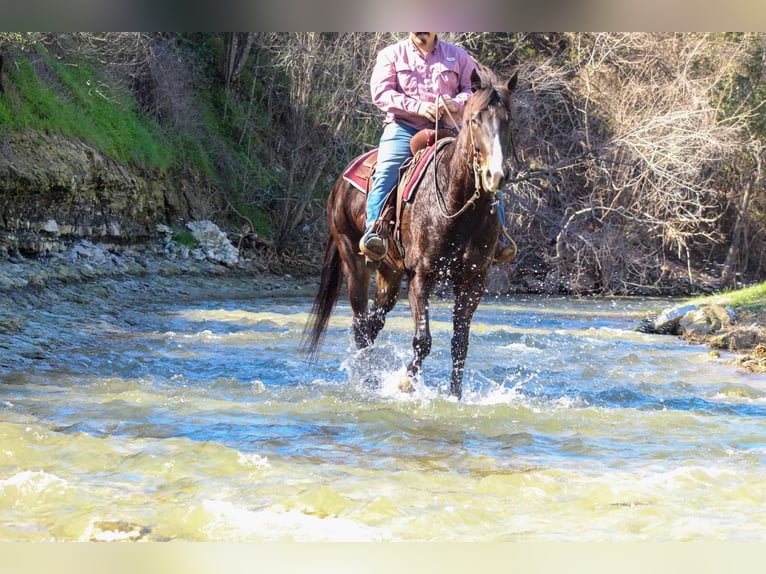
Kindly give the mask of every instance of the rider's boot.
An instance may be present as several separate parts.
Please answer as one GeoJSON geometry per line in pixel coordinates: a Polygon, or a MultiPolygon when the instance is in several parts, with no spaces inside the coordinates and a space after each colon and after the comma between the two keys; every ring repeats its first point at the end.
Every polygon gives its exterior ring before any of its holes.
{"type": "Polygon", "coordinates": [[[376,233],[373,226],[368,232],[366,232],[360,240],[359,245],[360,252],[373,261],[379,261],[384,258],[388,250],[388,241],[376,233]]]}
{"type": "Polygon", "coordinates": [[[493,264],[498,264],[507,262],[513,259],[517,254],[517,247],[513,241],[506,242],[501,235],[496,245],[493,260],[493,264]]]}

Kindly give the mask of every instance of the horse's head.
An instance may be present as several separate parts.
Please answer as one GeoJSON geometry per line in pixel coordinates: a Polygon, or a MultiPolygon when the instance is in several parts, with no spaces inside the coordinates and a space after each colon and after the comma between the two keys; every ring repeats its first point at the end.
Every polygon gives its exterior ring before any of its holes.
{"type": "Polygon", "coordinates": [[[474,157],[473,162],[482,186],[487,192],[499,192],[507,180],[506,160],[511,141],[511,93],[517,82],[517,72],[505,82],[499,82],[493,72],[486,68],[472,71],[471,86],[473,94],[464,111],[463,122],[469,131],[474,157]]]}

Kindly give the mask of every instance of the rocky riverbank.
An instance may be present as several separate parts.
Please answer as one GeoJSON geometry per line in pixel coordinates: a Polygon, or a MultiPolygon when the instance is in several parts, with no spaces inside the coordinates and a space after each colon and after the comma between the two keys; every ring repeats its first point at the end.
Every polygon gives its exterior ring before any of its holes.
{"type": "MultiPolygon", "coordinates": [[[[231,297],[248,297],[266,295],[313,295],[317,285],[316,278],[272,273],[258,256],[242,257],[219,228],[209,221],[189,223],[187,227],[193,239],[187,244],[174,241],[172,229],[161,225],[154,240],[128,246],[104,243],[95,244],[85,239],[59,240],[55,248],[27,258],[18,251],[0,247],[0,334],[12,335],[22,329],[24,310],[70,298],[85,300],[92,296],[94,303],[106,296],[126,304],[149,296],[171,300],[181,297],[203,296],[210,291],[210,277],[217,278],[216,284],[231,297]]],[[[724,350],[736,353],[735,362],[750,371],[766,373],[766,312],[754,313],[744,309],[736,310],[718,305],[681,305],[664,310],[656,316],[648,318],[637,328],[641,331],[680,337],[692,343],[708,345],[713,353],[724,350]]]]}
{"type": "Polygon", "coordinates": [[[214,224],[208,221],[188,223],[189,244],[175,242],[172,229],[163,225],[158,226],[156,239],[129,245],[106,243],[94,243],[86,239],[58,239],[47,249],[31,257],[23,255],[19,250],[0,246],[0,293],[31,288],[40,288],[83,283],[105,278],[170,277],[181,275],[204,276],[244,273],[256,276],[268,274],[265,265],[256,257],[241,257],[224,233],[214,224]]]}
{"type": "Polygon", "coordinates": [[[716,354],[721,350],[738,353],[733,362],[752,372],[766,372],[766,312],[753,312],[746,309],[736,309],[716,304],[684,304],[664,310],[654,317],[648,318],[639,325],[638,330],[643,332],[677,336],[694,344],[705,344],[711,348],[711,353],[716,354]]]}
{"type": "Polygon", "coordinates": [[[80,315],[89,316],[101,309],[128,309],[147,300],[176,302],[184,299],[193,300],[210,296],[211,290],[221,297],[236,298],[295,295],[310,296],[316,291],[316,280],[269,272],[263,262],[256,257],[240,257],[222,233],[214,225],[203,224],[191,226],[197,242],[190,246],[179,244],[172,240],[169,233],[161,233],[156,240],[129,246],[95,244],[83,239],[59,243],[54,251],[33,257],[25,257],[19,253],[6,251],[0,255],[0,350],[5,349],[4,357],[0,357],[0,366],[4,365],[9,353],[33,358],[46,348],[48,335],[42,320],[32,320],[42,312],[68,316],[75,322],[80,315]]]}

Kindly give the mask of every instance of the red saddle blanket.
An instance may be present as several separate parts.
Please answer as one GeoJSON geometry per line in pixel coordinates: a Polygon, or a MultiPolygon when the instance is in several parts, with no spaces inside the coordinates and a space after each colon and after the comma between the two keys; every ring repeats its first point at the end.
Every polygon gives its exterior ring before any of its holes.
{"type": "MultiPolygon", "coordinates": [[[[378,150],[376,148],[357,157],[343,173],[343,178],[365,194],[369,192],[376,163],[378,150]]],[[[401,193],[401,198],[405,202],[411,199],[413,190],[419,182],[437,146],[429,145],[415,155],[411,162],[405,162],[399,181],[404,183],[404,187],[401,193]],[[412,171],[405,176],[405,171],[412,171]]],[[[446,143],[453,138],[444,138],[439,140],[439,144],[446,143]]]]}
{"type": "Polygon", "coordinates": [[[372,178],[377,160],[378,149],[375,148],[358,156],[349,166],[343,174],[343,178],[365,194],[368,192],[371,186],[372,178]]]}

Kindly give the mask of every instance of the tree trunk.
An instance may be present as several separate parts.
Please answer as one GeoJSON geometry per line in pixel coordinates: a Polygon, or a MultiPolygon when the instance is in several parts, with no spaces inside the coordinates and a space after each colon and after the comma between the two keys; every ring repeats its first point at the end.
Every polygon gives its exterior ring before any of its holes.
{"type": "Polygon", "coordinates": [[[4,69],[4,56],[1,52],[0,55],[0,96],[2,96],[4,92],[4,85],[3,81],[4,69]]]}
{"type": "Polygon", "coordinates": [[[255,39],[255,33],[237,33],[233,32],[225,34],[225,52],[223,73],[227,92],[231,89],[231,85],[239,79],[250,51],[255,39]]]}
{"type": "Polygon", "coordinates": [[[745,190],[741,198],[736,221],[731,233],[731,239],[726,259],[723,266],[723,271],[721,279],[722,286],[736,287],[736,278],[735,265],[739,257],[744,236],[744,232],[749,216],[749,208],[751,200],[762,178],[762,153],[761,146],[757,145],[753,153],[755,165],[753,173],[745,190]]]}

